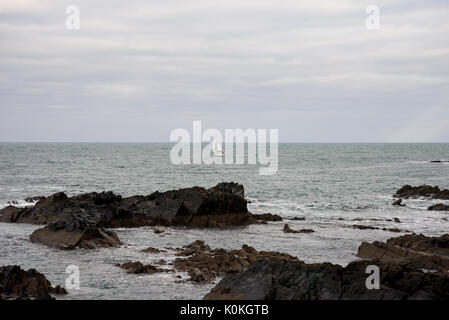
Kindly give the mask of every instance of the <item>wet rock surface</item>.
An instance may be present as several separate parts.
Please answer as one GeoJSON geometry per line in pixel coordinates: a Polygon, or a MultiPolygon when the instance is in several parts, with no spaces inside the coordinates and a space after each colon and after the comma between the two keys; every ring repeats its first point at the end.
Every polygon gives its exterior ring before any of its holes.
{"type": "Polygon", "coordinates": [[[284,233],[311,233],[315,232],[314,230],[310,229],[306,229],[294,230],[290,228],[288,224],[285,224],[283,230],[284,233]]]}
{"type": "Polygon", "coordinates": [[[308,264],[296,261],[276,260],[262,260],[254,263],[247,269],[241,272],[228,275],[221,280],[203,299],[210,300],[234,299],[255,300],[393,300],[416,299],[449,299],[449,277],[439,274],[425,273],[410,264],[382,263],[378,261],[354,261],[344,268],[330,263],[308,264]],[[380,290],[368,290],[365,283],[367,277],[366,270],[367,265],[378,265],[380,272],[380,290]]]}
{"type": "Polygon", "coordinates": [[[67,294],[66,290],[60,286],[52,287],[50,282],[46,278],[45,276],[34,269],[31,269],[27,271],[23,270],[20,266],[2,266],[0,269],[0,299],[17,299],[22,298],[29,299],[43,299],[48,300],[53,298],[50,294],[67,294]]]}
{"type": "Polygon", "coordinates": [[[449,199],[449,190],[447,189],[442,190],[437,186],[424,185],[418,186],[405,185],[397,191],[394,197],[402,199],[413,198],[443,199],[442,200],[449,199]]]}
{"type": "Polygon", "coordinates": [[[429,270],[435,270],[441,272],[447,273],[449,269],[449,235],[447,234],[440,237],[428,237],[421,234],[410,234],[388,239],[385,243],[376,241],[372,243],[364,242],[359,246],[357,256],[363,258],[375,259],[382,262],[409,263],[417,268],[421,268],[429,270]]]}

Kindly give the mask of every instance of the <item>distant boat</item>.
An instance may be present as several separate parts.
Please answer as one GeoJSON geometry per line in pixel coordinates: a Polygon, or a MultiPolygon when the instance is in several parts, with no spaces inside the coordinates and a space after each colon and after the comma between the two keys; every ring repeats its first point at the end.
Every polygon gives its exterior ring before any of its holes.
{"type": "Polygon", "coordinates": [[[213,156],[221,157],[224,156],[224,151],[223,153],[222,148],[221,141],[217,141],[219,140],[215,137],[214,136],[213,147],[213,156]]]}

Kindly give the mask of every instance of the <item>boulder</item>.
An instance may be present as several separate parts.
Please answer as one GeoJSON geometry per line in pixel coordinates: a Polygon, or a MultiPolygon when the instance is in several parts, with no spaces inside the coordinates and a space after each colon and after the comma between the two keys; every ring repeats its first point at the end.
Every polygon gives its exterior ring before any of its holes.
{"type": "Polygon", "coordinates": [[[438,204],[433,205],[429,207],[428,206],[428,210],[435,211],[449,211],[449,206],[442,203],[438,203],[438,204]]]}
{"type": "Polygon", "coordinates": [[[441,200],[449,199],[449,190],[447,189],[442,190],[437,186],[433,186],[425,185],[417,186],[405,185],[395,193],[394,197],[403,199],[412,198],[418,198],[439,199],[443,199],[441,200]]]}
{"type": "Polygon", "coordinates": [[[261,260],[253,263],[245,270],[225,276],[203,299],[210,300],[338,300],[393,300],[416,299],[449,299],[449,279],[446,275],[425,273],[408,264],[383,264],[378,261],[354,261],[344,268],[330,263],[308,264],[298,261],[276,260],[261,260]],[[368,290],[365,283],[367,278],[366,269],[368,265],[379,265],[381,280],[380,278],[380,290],[368,290]]]}
{"type": "Polygon", "coordinates": [[[45,276],[34,269],[30,269],[27,271],[23,270],[20,266],[2,266],[0,269],[0,294],[1,298],[6,299],[28,298],[41,299],[52,299],[51,294],[67,294],[66,290],[60,286],[52,287],[50,282],[47,280],[45,276]]]}
{"type": "Polygon", "coordinates": [[[122,245],[116,233],[112,231],[109,231],[97,226],[95,222],[84,217],[80,216],[73,216],[73,217],[51,223],[44,227],[36,230],[30,235],[30,240],[33,242],[40,243],[50,247],[66,250],[72,250],[77,248],[90,249],[101,247],[116,247],[122,245]]]}

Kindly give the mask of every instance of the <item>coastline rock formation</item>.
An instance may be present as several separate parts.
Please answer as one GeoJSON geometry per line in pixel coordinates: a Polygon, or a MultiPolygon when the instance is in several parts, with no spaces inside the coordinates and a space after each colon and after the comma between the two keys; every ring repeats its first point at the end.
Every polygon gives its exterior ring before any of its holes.
{"type": "Polygon", "coordinates": [[[221,280],[203,299],[208,300],[325,300],[393,300],[416,299],[449,299],[449,277],[439,274],[425,273],[409,264],[380,263],[379,261],[354,261],[344,268],[338,265],[328,263],[308,264],[296,261],[276,260],[262,260],[254,263],[247,269],[241,272],[228,275],[221,280]],[[380,272],[380,290],[369,290],[366,286],[366,269],[368,265],[378,265],[380,272]]]}
{"type": "Polygon", "coordinates": [[[94,192],[70,197],[61,192],[38,201],[34,207],[19,208],[10,206],[0,210],[0,222],[11,222],[39,224],[48,224],[60,220],[64,220],[77,216],[81,216],[93,221],[100,227],[109,228],[151,226],[159,225],[170,226],[209,227],[220,227],[252,224],[255,220],[248,211],[244,193],[243,186],[236,183],[220,183],[214,187],[209,189],[198,187],[188,188],[163,192],[155,192],[147,196],[133,196],[124,198],[109,191],[98,193],[94,192]]]}
{"type": "Polygon", "coordinates": [[[428,237],[421,234],[408,234],[401,236],[388,239],[385,243],[376,241],[372,243],[363,242],[360,246],[358,250],[357,256],[363,258],[375,259],[387,263],[409,263],[415,267],[430,270],[435,270],[441,272],[449,272],[449,233],[440,237],[428,237]]]}
{"type": "Polygon", "coordinates": [[[0,300],[5,299],[17,299],[21,298],[32,299],[53,299],[49,294],[67,294],[66,290],[60,286],[52,287],[50,282],[46,278],[45,276],[34,269],[30,269],[27,271],[21,269],[20,266],[2,266],[0,269],[0,300]]]}
{"type": "Polygon", "coordinates": [[[261,219],[279,219],[274,216],[255,217],[248,211],[243,186],[234,182],[229,183],[223,182],[209,189],[194,187],[163,192],[155,192],[147,196],[133,196],[124,198],[111,192],[93,192],[69,197],[64,193],[60,192],[45,198],[34,197],[30,200],[38,200],[35,206],[22,208],[10,206],[0,210],[0,222],[42,224],[48,225],[36,231],[30,236],[32,242],[38,242],[48,246],[63,249],[106,247],[117,246],[122,244],[115,233],[104,228],[159,226],[216,227],[243,226],[253,223],[257,223],[261,219]]]}
{"type": "Polygon", "coordinates": [[[421,197],[430,199],[434,199],[449,200],[449,190],[447,189],[442,190],[437,186],[424,185],[418,186],[405,185],[397,191],[394,197],[403,199],[414,198],[419,198],[421,197]]]}

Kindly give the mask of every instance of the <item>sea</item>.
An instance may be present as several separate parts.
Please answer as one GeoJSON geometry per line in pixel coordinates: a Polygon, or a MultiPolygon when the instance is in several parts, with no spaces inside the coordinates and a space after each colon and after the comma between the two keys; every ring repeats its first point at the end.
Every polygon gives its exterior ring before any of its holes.
{"type": "Polygon", "coordinates": [[[157,234],[149,227],[115,229],[124,246],[117,248],[64,251],[29,242],[29,236],[39,225],[0,223],[0,265],[19,265],[25,269],[34,268],[43,273],[53,284],[65,286],[72,265],[79,269],[80,288],[69,288],[69,294],[57,299],[200,299],[216,284],[198,285],[183,281],[188,275],[181,273],[162,273],[150,275],[128,274],[114,265],[128,261],[151,263],[163,259],[169,262],[175,260],[175,251],[168,249],[164,252],[155,254],[141,252],[145,247],[170,248],[181,247],[201,238],[213,248],[238,249],[245,243],[259,250],[286,252],[308,263],[329,262],[345,266],[356,258],[357,250],[362,241],[382,241],[409,232],[435,236],[449,233],[449,212],[428,211],[426,207],[442,201],[420,199],[404,201],[405,207],[392,206],[394,192],[405,184],[416,185],[426,184],[449,188],[449,162],[429,163],[435,160],[449,160],[449,144],[411,143],[404,144],[312,143],[279,143],[278,148],[278,169],[275,175],[259,175],[259,164],[186,164],[176,165],[169,160],[173,144],[165,143],[0,143],[0,209],[12,203],[17,206],[31,205],[23,200],[27,197],[47,195],[62,191],[70,195],[96,191],[111,191],[124,196],[150,194],[155,191],[163,191],[194,186],[211,187],[222,181],[244,184],[249,210],[254,213],[273,213],[283,217],[283,221],[234,228],[212,229],[201,229],[160,227],[165,232],[157,234]],[[282,232],[285,222],[293,229],[314,229],[314,234],[291,234],[282,232]],[[378,231],[353,229],[354,224],[378,227],[378,231]],[[398,233],[381,230],[381,228],[400,228],[403,232],[398,233]],[[385,220],[399,217],[400,223],[385,220]],[[291,220],[296,217],[305,220],[291,220]]]}

